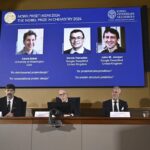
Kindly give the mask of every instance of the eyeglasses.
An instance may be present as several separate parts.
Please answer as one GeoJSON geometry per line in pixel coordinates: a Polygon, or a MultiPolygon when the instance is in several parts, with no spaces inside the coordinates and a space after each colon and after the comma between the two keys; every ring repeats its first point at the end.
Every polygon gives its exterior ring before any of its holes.
{"type": "Polygon", "coordinates": [[[65,93],[60,93],[59,96],[63,96],[67,94],[65,93]]]}
{"type": "Polygon", "coordinates": [[[79,36],[77,37],[70,37],[70,40],[82,40],[84,38],[79,36]]]}

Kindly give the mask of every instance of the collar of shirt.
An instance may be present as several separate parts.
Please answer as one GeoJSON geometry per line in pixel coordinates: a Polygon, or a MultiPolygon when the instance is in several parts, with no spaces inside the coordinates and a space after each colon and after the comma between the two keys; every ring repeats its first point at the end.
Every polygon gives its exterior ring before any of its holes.
{"type": "Polygon", "coordinates": [[[29,51],[24,48],[23,50],[24,54],[30,55],[28,54],[33,54],[34,50],[33,49],[29,51]]]}
{"type": "Polygon", "coordinates": [[[67,103],[68,101],[68,99],[62,101],[63,103],[67,103]]]}
{"type": "Polygon", "coordinates": [[[112,53],[118,48],[117,45],[111,49],[107,48],[110,54],[111,53],[112,53]]]}
{"type": "Polygon", "coordinates": [[[115,103],[116,100],[116,104],[117,103],[119,103],[119,99],[115,100],[114,99],[112,99],[112,103],[115,103]]]}
{"type": "Polygon", "coordinates": [[[77,50],[73,49],[72,48],[70,54],[79,53],[79,54],[83,54],[84,50],[84,48],[82,46],[81,48],[77,50]]]}

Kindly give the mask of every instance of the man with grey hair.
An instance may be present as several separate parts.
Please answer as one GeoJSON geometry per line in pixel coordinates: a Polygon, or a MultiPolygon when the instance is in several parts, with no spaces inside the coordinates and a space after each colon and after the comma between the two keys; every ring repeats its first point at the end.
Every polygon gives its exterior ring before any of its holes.
{"type": "Polygon", "coordinates": [[[112,98],[108,100],[104,101],[102,106],[103,110],[104,116],[108,117],[110,116],[110,112],[114,111],[112,112],[127,111],[128,109],[128,105],[126,101],[120,99],[119,97],[121,93],[121,91],[120,87],[116,87],[118,86],[114,87],[113,86],[112,93],[112,98]]]}
{"type": "Polygon", "coordinates": [[[66,90],[62,89],[61,88],[58,92],[58,97],[56,97],[56,108],[60,111],[62,115],[66,115],[67,114],[71,116],[79,116],[80,114],[80,98],[78,97],[68,97],[68,94],[66,90]]]}

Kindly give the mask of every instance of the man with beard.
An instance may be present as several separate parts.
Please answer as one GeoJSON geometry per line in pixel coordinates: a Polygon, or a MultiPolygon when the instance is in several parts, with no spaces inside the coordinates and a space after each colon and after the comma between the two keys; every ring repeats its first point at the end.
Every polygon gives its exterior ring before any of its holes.
{"type": "Polygon", "coordinates": [[[2,112],[2,116],[7,117],[17,117],[22,116],[23,100],[21,98],[14,96],[15,92],[15,86],[12,84],[7,84],[5,90],[6,96],[1,98],[0,99],[0,111],[2,112]]]}

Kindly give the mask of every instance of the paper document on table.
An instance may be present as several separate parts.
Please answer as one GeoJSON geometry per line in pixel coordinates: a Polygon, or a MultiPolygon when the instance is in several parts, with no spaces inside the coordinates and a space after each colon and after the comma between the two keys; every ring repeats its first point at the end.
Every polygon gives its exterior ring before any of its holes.
{"type": "Polygon", "coordinates": [[[49,111],[36,111],[34,117],[49,117],[49,111]]]}
{"type": "Polygon", "coordinates": [[[127,118],[131,117],[130,112],[110,112],[110,117],[123,117],[127,118]]]}

